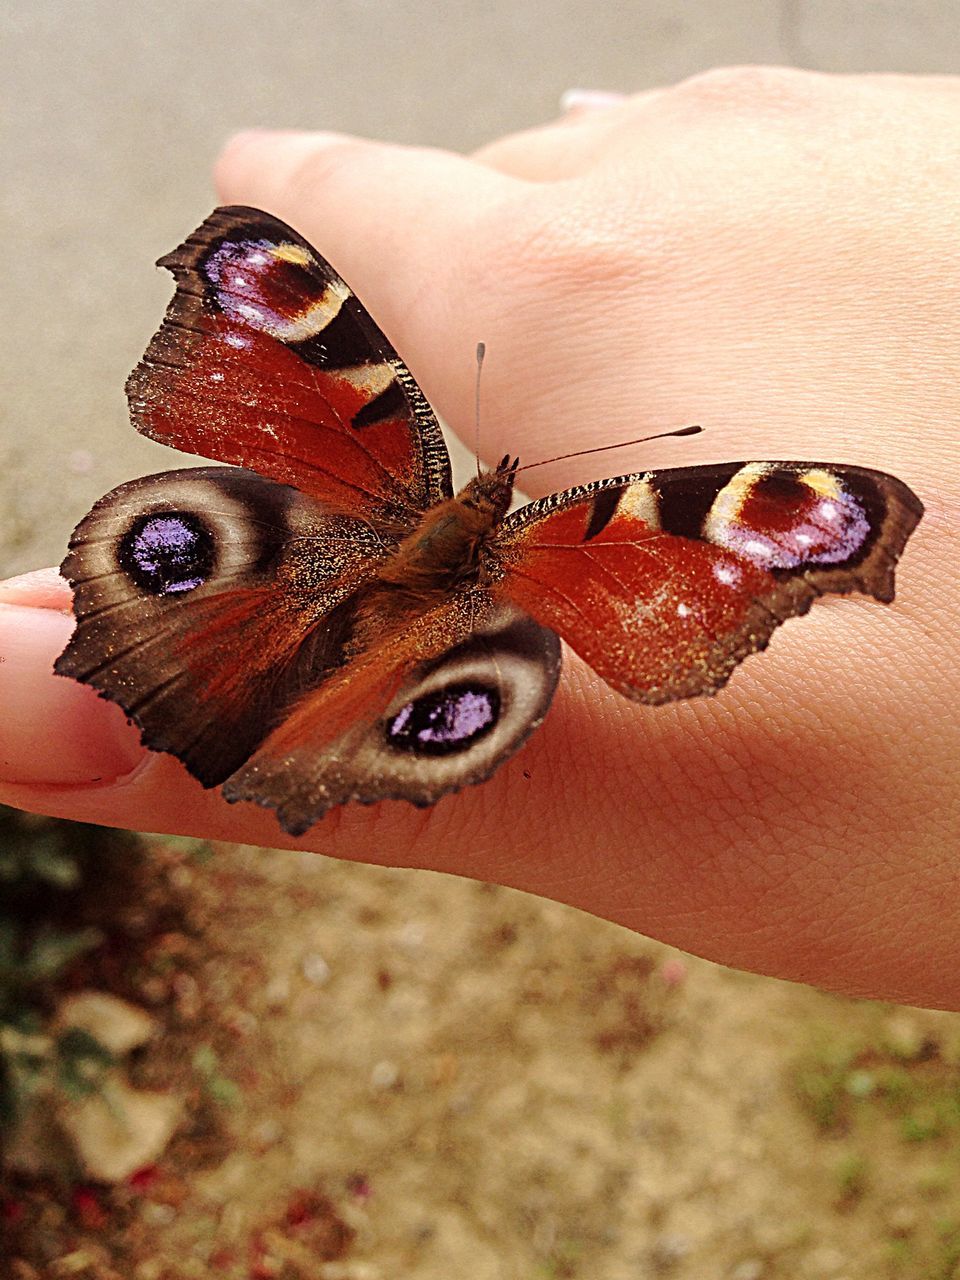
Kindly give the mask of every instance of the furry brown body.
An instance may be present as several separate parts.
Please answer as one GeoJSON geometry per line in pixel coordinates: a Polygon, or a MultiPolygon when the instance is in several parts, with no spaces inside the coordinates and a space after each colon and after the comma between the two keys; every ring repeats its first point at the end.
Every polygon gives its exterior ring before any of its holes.
{"type": "Polygon", "coordinates": [[[482,549],[506,514],[511,503],[516,462],[505,459],[496,470],[477,476],[456,495],[438,504],[425,513],[421,523],[399,545],[395,553],[386,561],[371,587],[370,607],[375,608],[382,627],[384,608],[389,614],[405,613],[414,606],[420,613],[425,608],[441,603],[456,591],[472,584],[484,585],[484,567],[482,549]]]}

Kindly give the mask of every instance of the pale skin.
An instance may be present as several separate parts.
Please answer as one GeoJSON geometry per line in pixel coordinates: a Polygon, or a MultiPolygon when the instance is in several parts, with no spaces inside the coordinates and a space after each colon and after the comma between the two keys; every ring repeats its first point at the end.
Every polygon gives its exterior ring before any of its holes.
{"type": "Polygon", "coordinates": [[[912,486],[928,510],[899,567],[895,605],[836,599],[778,631],[767,654],[747,660],[719,697],[645,709],[616,696],[568,651],[560,690],[544,727],[491,781],[419,812],[400,802],[336,810],[301,840],[285,838],[270,813],[205,792],[173,758],[144,752],[120,710],[50,670],[72,627],[68,590],[50,570],[0,586],[0,801],[33,811],[113,825],[315,850],[349,859],[438,869],[515,886],[565,902],[723,963],[855,994],[960,1008],[960,589],[958,521],[960,422],[960,80],[829,76],[749,67],[708,73],[671,88],[571,110],[554,124],[499,140],[470,157],[321,134],[256,133],[231,140],[216,166],[220,202],[259,205],[296,226],[345,276],[386,331],[441,414],[468,440],[472,437],[474,345],[487,342],[481,446],[489,459],[510,451],[524,462],[699,421],[708,432],[525,472],[522,485],[533,496],[606,474],[729,459],[803,459],[857,463],[892,472],[912,486]]]}

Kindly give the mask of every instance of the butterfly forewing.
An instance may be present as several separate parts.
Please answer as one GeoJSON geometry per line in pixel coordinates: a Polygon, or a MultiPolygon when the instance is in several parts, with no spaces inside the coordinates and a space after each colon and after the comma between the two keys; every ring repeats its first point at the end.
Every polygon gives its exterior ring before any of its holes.
{"type": "Polygon", "coordinates": [[[502,578],[495,590],[562,635],[613,688],[636,700],[655,703],[717,691],[744,657],[765,647],[773,630],[787,618],[804,613],[823,592],[863,591],[885,602],[893,598],[893,568],[923,509],[910,490],[894,478],[868,469],[813,463],[771,462],[726,464],[620,477],[548,497],[509,516],[495,545],[502,578]]]}
{"type": "Polygon", "coordinates": [[[240,469],[202,468],[151,476],[127,483],[102,498],[75,531],[61,572],[72,582],[77,627],[55,670],[89,684],[120,705],[141,729],[146,746],[174,753],[207,786],[220,783],[242,764],[301,696],[340,664],[350,630],[355,591],[373,575],[384,553],[383,535],[376,535],[365,521],[329,512],[296,491],[240,469]]]}
{"type": "Polygon", "coordinates": [[[164,322],[126,386],[134,426],[151,438],[201,456],[240,465],[297,488],[327,504],[391,527],[408,528],[420,513],[451,494],[449,459],[435,416],[403,362],[349,288],[305,240],[279,220],[252,208],[227,207],[216,210],[180,248],[159,261],[173,273],[178,286],[164,322]]]}

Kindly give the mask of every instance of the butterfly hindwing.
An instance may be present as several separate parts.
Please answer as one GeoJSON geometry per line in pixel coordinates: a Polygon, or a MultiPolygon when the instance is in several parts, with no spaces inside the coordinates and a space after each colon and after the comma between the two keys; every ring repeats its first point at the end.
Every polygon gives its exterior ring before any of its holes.
{"type": "Polygon", "coordinates": [[[405,365],[347,285],[302,237],[276,218],[253,208],[226,207],[216,210],[180,247],[159,261],[172,272],[178,285],[164,322],[126,384],[133,424],[148,437],[200,456],[239,465],[296,488],[340,510],[366,516],[379,525],[407,529],[420,513],[451,494],[449,459],[435,415],[405,365]]]}
{"type": "Polygon", "coordinates": [[[509,604],[493,605],[486,593],[471,592],[421,616],[393,640],[374,647],[301,701],[223,788],[228,801],[249,800],[276,809],[281,826],[291,835],[302,834],[331,808],[349,801],[369,803],[392,797],[425,806],[462,787],[484,781],[522,745],[546,715],[559,677],[561,656],[558,637],[509,604]]]}
{"type": "Polygon", "coordinates": [[[614,688],[632,699],[653,704],[717,691],[744,657],[765,647],[773,630],[787,618],[804,613],[821,593],[862,591],[884,602],[893,599],[893,568],[923,509],[908,487],[888,475],[858,467],[796,462],[764,462],[695,467],[616,478],[547,497],[508,516],[495,543],[502,578],[495,590],[562,636],[614,688]]]}

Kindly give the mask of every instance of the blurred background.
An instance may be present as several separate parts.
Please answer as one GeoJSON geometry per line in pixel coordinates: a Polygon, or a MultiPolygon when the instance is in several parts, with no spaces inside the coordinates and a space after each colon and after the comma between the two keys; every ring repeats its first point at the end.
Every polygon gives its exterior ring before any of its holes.
{"type": "MultiPolygon", "coordinates": [[[[0,1150],[7,1136],[0,1190],[0,1277],[188,1277],[472,1280],[827,1279],[949,1280],[960,1273],[960,1018],[838,1000],[801,988],[727,972],[560,907],[489,887],[300,857],[165,841],[120,846],[97,833],[4,817],[0,831],[0,1150]],[[134,1144],[120,1161],[109,1159],[119,1089],[134,1144]],[[90,1008],[91,990],[115,1002],[90,1008]]],[[[782,63],[829,71],[960,72],[960,3],[946,0],[720,0],[713,3],[417,0],[9,0],[0,10],[4,164],[0,442],[0,573],[59,561],[73,525],[99,495],[128,477],[176,465],[175,456],[129,429],[122,387],[169,299],[169,278],[151,265],[211,209],[210,165],[225,137],[245,125],[316,127],[460,150],[552,117],[568,87],[634,91],[727,63],[782,63]]]]}

